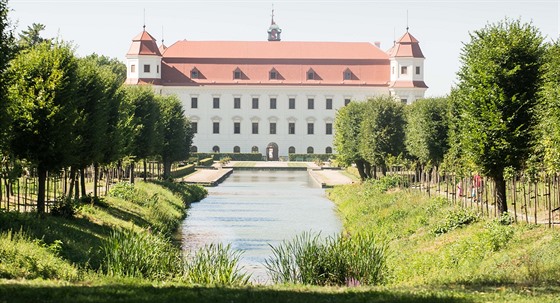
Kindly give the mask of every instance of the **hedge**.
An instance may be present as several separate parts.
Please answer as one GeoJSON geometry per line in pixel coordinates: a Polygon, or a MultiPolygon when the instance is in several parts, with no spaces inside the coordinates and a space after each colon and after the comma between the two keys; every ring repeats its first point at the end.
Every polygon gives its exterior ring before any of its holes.
{"type": "Polygon", "coordinates": [[[233,161],[263,161],[263,155],[260,153],[197,153],[192,156],[196,156],[198,159],[202,159],[210,157],[217,161],[221,160],[223,158],[229,157],[233,161]]]}
{"type": "Polygon", "coordinates": [[[181,178],[185,176],[194,172],[195,170],[195,166],[194,164],[190,164],[182,167],[180,167],[173,171],[171,171],[171,177],[174,178],[181,178]]]}
{"type": "Polygon", "coordinates": [[[328,161],[337,157],[333,154],[289,154],[289,161],[297,161],[312,162],[316,160],[316,159],[320,159],[322,161],[328,161]]]}
{"type": "Polygon", "coordinates": [[[212,166],[212,165],[214,161],[215,160],[211,157],[209,157],[198,161],[200,166],[212,166]]]}

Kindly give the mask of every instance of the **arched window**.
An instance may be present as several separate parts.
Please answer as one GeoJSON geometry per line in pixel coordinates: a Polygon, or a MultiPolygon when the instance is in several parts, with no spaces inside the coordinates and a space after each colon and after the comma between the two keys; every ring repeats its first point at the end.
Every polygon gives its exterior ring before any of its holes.
{"type": "Polygon", "coordinates": [[[214,146],[212,149],[213,152],[215,153],[219,153],[220,151],[220,150],[219,146],[214,146]]]}
{"type": "Polygon", "coordinates": [[[240,153],[240,147],[238,146],[234,146],[233,151],[235,153],[240,153]]]}
{"type": "Polygon", "coordinates": [[[288,153],[293,154],[296,152],[295,147],[291,146],[290,146],[288,150],[288,153]]]}
{"type": "Polygon", "coordinates": [[[254,153],[258,153],[259,151],[258,147],[257,146],[253,146],[251,149],[251,152],[254,153]]]}
{"type": "Polygon", "coordinates": [[[191,153],[195,153],[198,152],[197,146],[194,146],[194,145],[190,147],[190,151],[191,153]]]}
{"type": "Polygon", "coordinates": [[[329,145],[327,148],[326,146],[325,153],[328,154],[332,154],[332,149],[329,145]]]}
{"type": "Polygon", "coordinates": [[[314,151],[313,147],[309,146],[307,149],[307,154],[313,154],[314,152],[314,151]]]}

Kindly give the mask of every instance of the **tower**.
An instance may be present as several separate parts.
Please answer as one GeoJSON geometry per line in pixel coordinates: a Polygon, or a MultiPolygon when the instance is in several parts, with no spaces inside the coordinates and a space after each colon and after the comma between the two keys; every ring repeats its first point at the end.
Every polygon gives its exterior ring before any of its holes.
{"type": "Polygon", "coordinates": [[[425,58],[419,46],[419,41],[410,34],[407,27],[406,32],[394,45],[388,52],[390,61],[390,77],[389,88],[391,95],[401,100],[401,102],[409,104],[423,97],[427,87],[424,81],[424,62],[425,58]]]}
{"type": "Polygon", "coordinates": [[[155,38],[146,31],[144,25],[144,29],[142,32],[132,39],[132,43],[128,52],[126,55],[127,75],[126,84],[141,84],[143,83],[158,84],[161,82],[161,66],[162,56],[160,51],[158,48],[155,38]]]}
{"type": "Polygon", "coordinates": [[[281,41],[281,37],[280,36],[282,31],[279,26],[275,23],[274,18],[274,8],[272,11],[272,15],[271,24],[267,32],[268,32],[268,41],[281,41]]]}

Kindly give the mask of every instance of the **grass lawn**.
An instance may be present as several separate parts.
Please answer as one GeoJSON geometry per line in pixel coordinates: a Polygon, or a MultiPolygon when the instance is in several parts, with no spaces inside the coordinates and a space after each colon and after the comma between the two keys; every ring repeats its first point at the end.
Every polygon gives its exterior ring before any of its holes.
{"type": "Polygon", "coordinates": [[[236,162],[234,165],[234,167],[254,167],[256,164],[256,162],[244,161],[239,161],[241,162],[236,162]]]}
{"type": "Polygon", "coordinates": [[[308,167],[307,163],[303,162],[288,162],[288,167],[308,167]]]}

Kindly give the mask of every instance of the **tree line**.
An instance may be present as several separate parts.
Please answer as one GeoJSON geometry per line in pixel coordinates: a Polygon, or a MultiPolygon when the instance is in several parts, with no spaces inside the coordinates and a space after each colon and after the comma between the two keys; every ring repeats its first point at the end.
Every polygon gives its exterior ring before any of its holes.
{"type": "Polygon", "coordinates": [[[126,75],[126,66],[117,60],[95,54],[81,58],[77,57],[72,45],[58,39],[45,39],[39,36],[44,25],[34,24],[16,38],[9,22],[7,0],[0,0],[0,154],[2,178],[6,180],[18,178],[25,168],[32,168],[38,176],[37,210],[40,214],[45,211],[45,183],[48,173],[57,173],[64,169],[70,169],[70,184],[65,196],[86,196],[85,168],[93,166],[95,173],[93,190],[96,197],[100,166],[120,165],[126,160],[132,164],[140,160],[153,159],[163,162],[165,178],[169,176],[172,162],[187,159],[193,135],[178,97],[156,95],[151,87],[128,86],[123,85],[126,75]]]}
{"type": "Polygon", "coordinates": [[[518,178],[522,174],[544,172],[556,176],[560,169],[560,72],[560,41],[547,42],[538,29],[529,23],[506,19],[470,33],[470,41],[464,44],[460,55],[461,67],[457,74],[457,83],[446,97],[419,100],[409,105],[400,104],[390,97],[378,97],[362,102],[353,102],[336,113],[334,145],[338,154],[337,160],[346,165],[355,164],[362,179],[375,178],[377,170],[383,175],[389,166],[397,164],[427,170],[442,168],[459,176],[478,174],[493,179],[497,209],[501,213],[507,212],[506,178],[518,178]]]}

